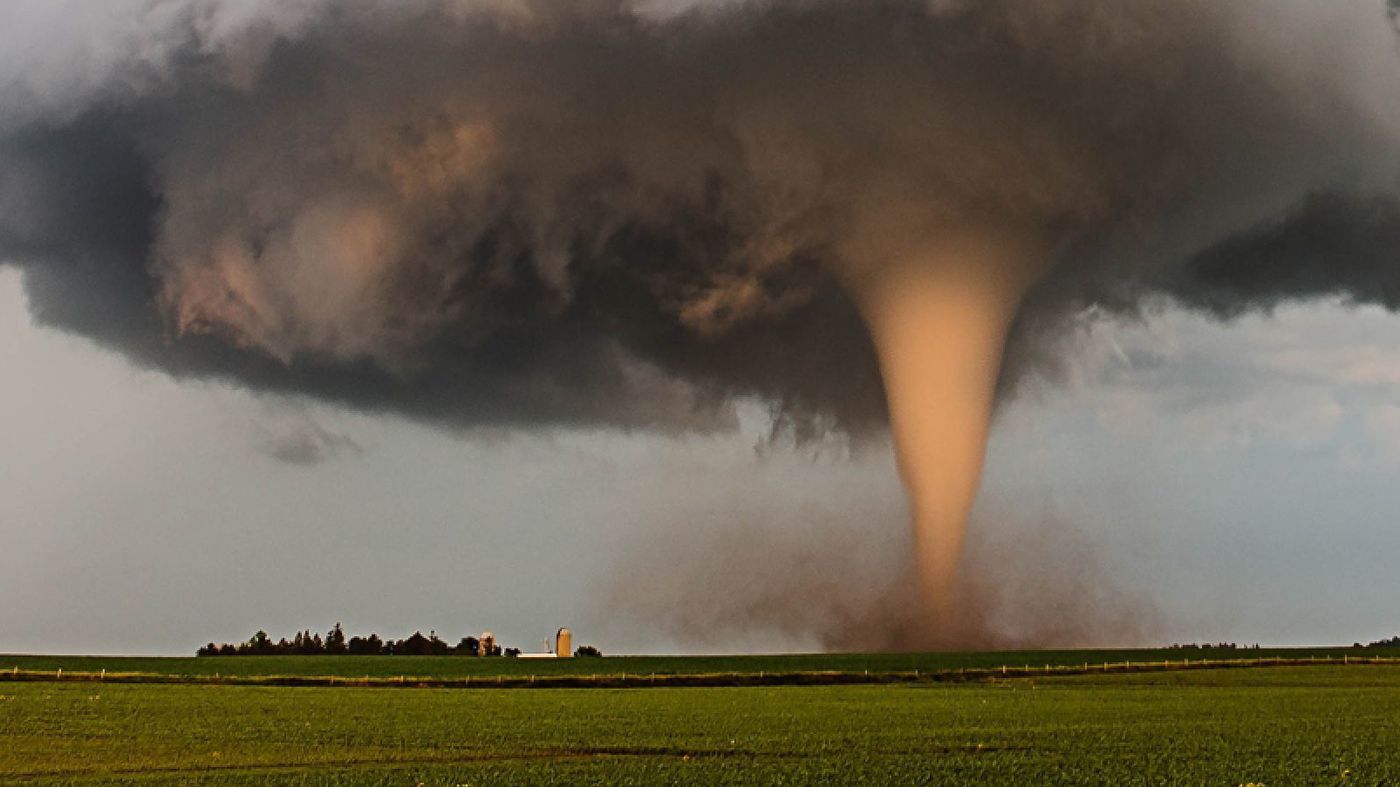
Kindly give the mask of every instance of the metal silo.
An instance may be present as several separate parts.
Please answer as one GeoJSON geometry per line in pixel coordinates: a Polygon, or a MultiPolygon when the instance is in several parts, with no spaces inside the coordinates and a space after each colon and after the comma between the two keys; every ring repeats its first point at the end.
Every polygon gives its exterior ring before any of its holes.
{"type": "Polygon", "coordinates": [[[560,628],[556,634],[555,653],[559,658],[565,658],[572,657],[573,653],[572,646],[572,635],[568,628],[560,628]]]}

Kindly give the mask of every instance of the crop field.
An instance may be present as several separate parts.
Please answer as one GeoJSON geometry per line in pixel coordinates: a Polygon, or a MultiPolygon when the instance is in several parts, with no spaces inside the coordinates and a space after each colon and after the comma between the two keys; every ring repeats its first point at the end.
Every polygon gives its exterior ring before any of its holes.
{"type": "Polygon", "coordinates": [[[897,685],[525,690],[334,688],[26,682],[0,683],[0,784],[341,784],[430,785],[536,783],[709,784],[821,783],[1154,784],[1394,784],[1400,781],[1400,666],[1352,665],[1153,672],[897,685]]]}
{"type": "Polygon", "coordinates": [[[646,656],[547,660],[440,656],[292,656],[168,657],[48,656],[0,655],[0,680],[5,670],[128,673],[180,676],[322,676],[394,678],[400,676],[449,679],[468,677],[678,675],[832,672],[851,674],[907,673],[917,670],[930,673],[961,669],[994,669],[1002,667],[1071,667],[1159,662],[1340,659],[1348,657],[1400,656],[1371,649],[1162,649],[962,652],[901,654],[825,654],[706,656],[646,656]]]}

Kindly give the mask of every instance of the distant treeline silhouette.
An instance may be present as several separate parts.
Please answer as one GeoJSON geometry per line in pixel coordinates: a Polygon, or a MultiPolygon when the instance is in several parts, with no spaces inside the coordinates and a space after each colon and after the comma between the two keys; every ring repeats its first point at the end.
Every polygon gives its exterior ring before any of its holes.
{"type": "MultiPolygon", "coordinates": [[[[1364,647],[1375,648],[1400,648],[1400,635],[1387,639],[1377,640],[1364,647]]],[[[1359,642],[1355,646],[1360,647],[1359,642]]]]}
{"type": "Polygon", "coordinates": [[[1171,645],[1169,649],[1178,650],[1227,650],[1250,649],[1257,650],[1261,648],[1259,644],[1242,646],[1234,642],[1220,642],[1218,643],[1176,643],[1171,645]]]}
{"type": "Polygon", "coordinates": [[[304,655],[449,655],[477,657],[519,656],[519,649],[502,647],[489,638],[485,642],[474,637],[463,637],[455,647],[438,637],[435,631],[426,637],[418,632],[403,640],[385,640],[372,633],[366,637],[355,636],[347,639],[341,624],[337,623],[324,637],[309,631],[299,632],[290,640],[282,638],[275,642],[262,630],[246,641],[238,644],[216,644],[211,642],[198,650],[197,655],[203,657],[223,656],[304,655]]]}

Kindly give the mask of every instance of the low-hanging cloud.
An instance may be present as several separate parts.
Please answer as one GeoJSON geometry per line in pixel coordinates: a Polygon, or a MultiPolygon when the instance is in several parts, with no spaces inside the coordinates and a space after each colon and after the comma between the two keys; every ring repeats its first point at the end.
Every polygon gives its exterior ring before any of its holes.
{"type": "Polygon", "coordinates": [[[622,0],[559,3],[451,0],[260,3],[127,1],[103,6],[19,2],[2,13],[15,45],[0,62],[0,257],[22,267],[34,315],[179,376],[213,377],[451,424],[579,424],[703,431],[733,426],[732,398],[757,396],[793,429],[868,432],[887,417],[878,366],[852,293],[871,268],[951,226],[993,226],[1033,238],[1040,283],[1022,317],[1005,377],[1019,377],[1057,316],[1091,301],[1129,305],[1142,293],[1162,291],[1222,315],[1292,297],[1340,293],[1393,306],[1400,69],[1382,5],[1371,3],[1042,0],[735,3],[655,17],[622,0]]]}
{"type": "Polygon", "coordinates": [[[315,466],[338,458],[363,454],[365,448],[352,437],[326,428],[302,408],[288,403],[265,403],[263,416],[254,426],[254,446],[263,454],[278,461],[295,466],[315,466]]]}

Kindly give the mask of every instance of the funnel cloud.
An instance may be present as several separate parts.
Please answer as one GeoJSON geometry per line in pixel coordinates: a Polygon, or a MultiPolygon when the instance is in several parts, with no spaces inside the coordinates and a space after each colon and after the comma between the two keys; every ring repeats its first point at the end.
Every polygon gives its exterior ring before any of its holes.
{"type": "MultiPolygon", "coordinates": [[[[400,414],[453,429],[591,427],[690,433],[736,429],[735,401],[753,399],[770,407],[774,432],[805,441],[837,432],[858,441],[891,429],[914,521],[920,592],[933,618],[951,626],[963,540],[996,400],[1029,376],[1053,373],[1064,323],[1090,306],[1124,313],[1159,295],[1223,318],[1301,298],[1342,296],[1355,303],[1400,306],[1400,56],[1393,1],[1215,0],[815,0],[698,5],[665,11],[624,0],[302,0],[290,3],[121,0],[95,11],[80,3],[17,3],[0,12],[0,26],[34,33],[0,60],[0,260],[21,267],[33,316],[167,373],[400,414]]],[[[337,441],[318,434],[281,451],[288,461],[314,462],[337,441]]]]}

